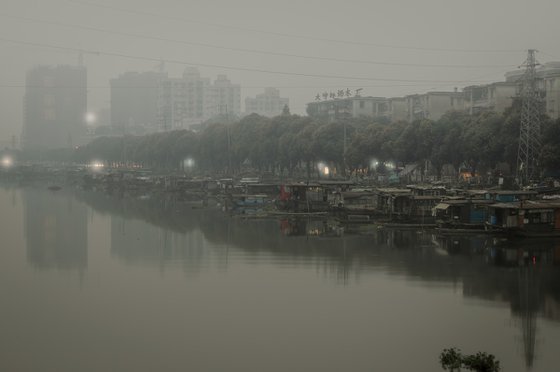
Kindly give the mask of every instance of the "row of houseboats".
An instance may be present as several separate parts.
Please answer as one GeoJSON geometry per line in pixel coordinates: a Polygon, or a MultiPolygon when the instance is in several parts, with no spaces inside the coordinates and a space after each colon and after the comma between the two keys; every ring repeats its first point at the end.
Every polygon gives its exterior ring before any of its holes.
{"type": "MultiPolygon", "coordinates": [[[[225,179],[191,179],[184,177],[168,177],[110,175],[103,177],[101,184],[106,188],[132,190],[138,195],[148,196],[158,192],[174,195],[176,202],[197,205],[218,205],[225,210],[242,215],[266,215],[277,214],[300,215],[331,215],[347,223],[378,223],[392,225],[432,227],[451,232],[486,232],[505,233],[526,236],[560,236],[560,188],[553,187],[529,190],[512,190],[492,189],[482,190],[450,188],[443,185],[410,185],[403,187],[374,187],[360,185],[356,182],[328,180],[297,182],[261,182],[259,178],[225,179]]],[[[87,178],[85,184],[94,184],[95,178],[87,178]]]]}
{"type": "Polygon", "coordinates": [[[50,184],[49,189],[53,190],[63,184],[74,184],[87,188],[139,198],[163,197],[173,203],[190,204],[194,206],[216,206],[236,214],[255,215],[285,214],[290,215],[329,215],[347,223],[377,223],[408,226],[434,227],[443,232],[489,232],[541,237],[560,236],[560,187],[553,187],[518,190],[489,189],[483,190],[451,188],[444,185],[410,185],[403,187],[375,187],[362,185],[352,181],[324,180],[297,182],[263,182],[257,177],[213,179],[209,178],[194,179],[179,175],[155,175],[149,172],[139,171],[94,172],[80,169],[53,169],[42,167],[20,167],[0,173],[2,179],[15,180],[23,184],[37,182],[50,184]]]}
{"type": "Polygon", "coordinates": [[[272,203],[277,212],[310,214],[311,213],[324,213],[333,214],[347,222],[372,222],[383,223],[395,226],[415,226],[432,227],[451,232],[486,232],[505,233],[526,236],[560,236],[560,190],[552,188],[533,190],[490,190],[450,189],[440,185],[410,185],[398,188],[389,188],[359,187],[351,182],[340,181],[292,183],[278,185],[254,183],[245,185],[245,194],[231,194],[232,208],[246,212],[272,203]]]}

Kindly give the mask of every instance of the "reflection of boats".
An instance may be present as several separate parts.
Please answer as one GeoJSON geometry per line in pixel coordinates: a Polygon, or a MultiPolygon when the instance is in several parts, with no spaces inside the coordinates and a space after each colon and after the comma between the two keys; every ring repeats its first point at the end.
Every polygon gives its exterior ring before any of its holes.
{"type": "Polygon", "coordinates": [[[310,219],[293,218],[289,219],[284,219],[280,220],[280,229],[285,236],[302,236],[333,237],[338,237],[342,236],[344,232],[344,228],[337,224],[336,221],[325,219],[310,219]]]}
{"type": "Polygon", "coordinates": [[[270,199],[266,195],[262,194],[263,195],[232,195],[232,201],[234,207],[261,207],[269,203],[270,203],[270,199]]]}
{"type": "MultiPolygon", "coordinates": [[[[479,225],[457,224],[451,225],[438,225],[441,227],[437,227],[436,230],[439,234],[447,234],[451,235],[456,234],[488,234],[493,232],[492,231],[481,229],[479,225]]],[[[492,233],[497,233],[495,231],[492,233]]]]}
{"type": "Polygon", "coordinates": [[[50,185],[52,186],[48,186],[47,189],[53,191],[58,191],[62,189],[62,187],[57,185],[50,185]]]}
{"type": "Polygon", "coordinates": [[[437,224],[423,223],[404,223],[382,222],[377,222],[377,225],[389,228],[410,229],[424,229],[422,228],[428,229],[435,228],[437,224]]]}
{"type": "Polygon", "coordinates": [[[253,195],[241,194],[235,195],[230,195],[227,201],[228,208],[235,212],[243,214],[254,214],[262,211],[268,208],[272,205],[272,201],[269,196],[262,194],[253,195]]]}
{"type": "Polygon", "coordinates": [[[278,216],[285,216],[298,217],[319,216],[327,216],[329,212],[308,212],[310,213],[304,212],[290,212],[276,211],[272,211],[268,213],[269,215],[278,216]]]}

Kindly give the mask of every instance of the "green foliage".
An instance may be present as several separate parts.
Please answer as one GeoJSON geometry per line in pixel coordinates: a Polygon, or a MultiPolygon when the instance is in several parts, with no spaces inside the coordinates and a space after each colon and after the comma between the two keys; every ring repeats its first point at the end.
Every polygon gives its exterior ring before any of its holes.
{"type": "Polygon", "coordinates": [[[454,348],[444,349],[439,358],[440,359],[440,363],[443,369],[452,371],[460,369],[462,364],[462,356],[459,349],[454,348]]]}
{"type": "Polygon", "coordinates": [[[463,358],[463,364],[467,369],[478,372],[496,372],[500,371],[500,365],[499,361],[495,359],[494,355],[488,354],[484,352],[479,352],[474,355],[470,355],[463,358]]]}
{"type": "MultiPolygon", "coordinates": [[[[111,162],[121,162],[132,161],[163,169],[179,169],[186,156],[194,158],[198,167],[210,172],[241,171],[242,167],[249,166],[258,170],[279,173],[286,171],[291,175],[296,169],[311,171],[318,161],[327,162],[344,174],[345,164],[350,170],[369,169],[371,160],[375,159],[380,163],[391,161],[399,165],[411,163],[429,161],[439,173],[445,164],[452,164],[456,169],[463,164],[467,164],[472,172],[482,173],[494,170],[500,164],[506,164],[513,170],[516,166],[519,131],[519,107],[513,107],[503,115],[492,113],[483,113],[472,116],[461,112],[450,112],[437,121],[422,120],[409,123],[404,121],[391,123],[386,120],[367,118],[348,119],[331,122],[291,114],[287,111],[273,119],[254,114],[233,122],[208,122],[200,132],[184,130],[152,134],[144,136],[101,137],[75,151],[73,155],[74,160],[88,162],[95,159],[111,162]],[[346,147],[343,141],[346,131],[346,147]]],[[[545,120],[543,127],[543,150],[541,156],[541,163],[545,169],[554,171],[560,169],[560,147],[556,141],[560,136],[560,121],[545,120]]]]}
{"type": "Polygon", "coordinates": [[[468,355],[464,356],[458,348],[451,348],[449,349],[444,349],[439,358],[440,359],[440,363],[443,369],[451,371],[459,370],[463,367],[469,370],[479,372],[497,372],[501,369],[499,361],[495,357],[494,355],[483,352],[479,352],[474,355],[468,355]]]}

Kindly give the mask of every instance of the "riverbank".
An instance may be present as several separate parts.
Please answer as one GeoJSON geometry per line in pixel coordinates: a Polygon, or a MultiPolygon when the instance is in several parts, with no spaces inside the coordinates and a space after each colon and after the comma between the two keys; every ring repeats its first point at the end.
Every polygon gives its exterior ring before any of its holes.
{"type": "Polygon", "coordinates": [[[295,180],[268,180],[264,182],[260,177],[224,178],[192,178],[184,174],[170,173],[158,173],[142,169],[106,169],[102,167],[44,166],[21,166],[0,172],[1,181],[23,186],[30,185],[47,188],[53,192],[68,187],[99,192],[118,197],[142,200],[161,200],[181,208],[212,208],[242,218],[266,218],[270,217],[311,218],[323,217],[335,220],[344,225],[370,225],[402,229],[435,229],[444,234],[462,233],[479,233],[529,237],[548,236],[560,236],[560,189],[546,188],[527,190],[515,190],[459,188],[438,183],[388,186],[367,184],[361,181],[325,179],[299,181],[295,180]]]}

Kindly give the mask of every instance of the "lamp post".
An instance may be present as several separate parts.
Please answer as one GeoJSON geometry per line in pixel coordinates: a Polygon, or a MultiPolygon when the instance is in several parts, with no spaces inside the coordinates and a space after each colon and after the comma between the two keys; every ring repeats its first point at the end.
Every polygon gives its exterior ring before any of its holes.
{"type": "Polygon", "coordinates": [[[343,174],[346,179],[347,161],[347,135],[346,120],[344,120],[343,123],[343,170],[343,174]]]}

